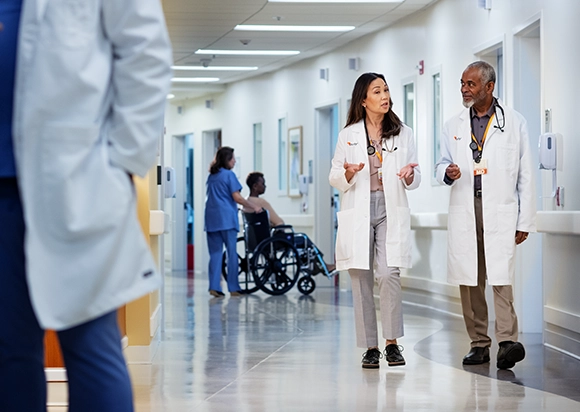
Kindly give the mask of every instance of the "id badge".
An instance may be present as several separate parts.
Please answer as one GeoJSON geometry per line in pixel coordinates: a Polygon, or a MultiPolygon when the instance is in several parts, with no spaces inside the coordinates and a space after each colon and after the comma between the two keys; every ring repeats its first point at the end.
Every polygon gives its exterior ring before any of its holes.
{"type": "Polygon", "coordinates": [[[382,170],[380,167],[378,170],[378,178],[380,183],[382,184],[383,180],[383,175],[382,170]]]}
{"type": "Polygon", "coordinates": [[[487,174],[487,159],[482,159],[478,162],[477,163],[474,159],[474,176],[482,175],[487,174]]]}

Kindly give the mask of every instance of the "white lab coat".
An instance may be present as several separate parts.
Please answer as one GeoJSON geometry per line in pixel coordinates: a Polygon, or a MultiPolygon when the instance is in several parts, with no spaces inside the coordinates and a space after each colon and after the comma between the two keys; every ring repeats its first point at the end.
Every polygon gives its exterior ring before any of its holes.
{"type": "MultiPolygon", "coordinates": [[[[536,199],[533,169],[526,120],[518,113],[500,103],[505,113],[505,126],[503,132],[495,126],[502,125],[502,115],[499,109],[493,120],[483,147],[482,158],[487,160],[488,172],[481,178],[485,256],[488,284],[493,285],[512,285],[515,268],[515,254],[516,250],[515,237],[516,230],[527,232],[535,232],[536,199]]],[[[442,185],[446,168],[452,163],[458,164],[462,176],[451,185],[448,220],[448,258],[447,262],[448,282],[452,284],[473,286],[477,285],[477,246],[473,191],[474,169],[472,150],[469,146],[471,139],[471,127],[469,109],[464,109],[444,125],[441,141],[441,158],[437,165],[437,179],[442,185]]]]}
{"type": "Polygon", "coordinates": [[[102,315],[157,288],[161,279],[140,228],[136,213],[136,195],[128,173],[144,176],[155,162],[159,140],[162,135],[165,98],[169,87],[171,50],[159,0],[28,0],[23,3],[18,47],[14,113],[14,140],[18,179],[25,216],[26,230],[25,250],[28,282],[33,307],[42,327],[58,330],[66,329],[102,315]]]}
{"type": "MultiPolygon", "coordinates": [[[[341,209],[337,214],[338,228],[335,251],[337,270],[343,270],[354,268],[368,270],[370,266],[369,257],[370,205],[370,169],[368,161],[366,133],[362,121],[345,128],[340,132],[329,176],[329,181],[331,185],[342,192],[341,209]],[[346,179],[344,165],[345,161],[349,163],[365,163],[364,168],[353,177],[349,183],[346,179]]],[[[398,149],[392,152],[383,151],[383,183],[387,216],[387,229],[386,252],[388,267],[411,267],[410,211],[405,191],[417,188],[421,180],[420,168],[416,166],[413,181],[409,186],[396,175],[400,169],[410,163],[417,163],[413,131],[403,124],[400,134],[394,137],[394,146],[398,149]]],[[[389,139],[389,149],[393,145],[389,139]]]]}

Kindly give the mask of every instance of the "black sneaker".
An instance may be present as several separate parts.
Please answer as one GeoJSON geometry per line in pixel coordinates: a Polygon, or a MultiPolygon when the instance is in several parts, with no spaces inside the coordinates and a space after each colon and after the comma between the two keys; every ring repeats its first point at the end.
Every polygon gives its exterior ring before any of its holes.
{"type": "Polygon", "coordinates": [[[396,366],[405,365],[406,363],[401,353],[404,349],[403,347],[396,344],[390,344],[385,347],[384,354],[389,366],[396,366]]]}
{"type": "Polygon", "coordinates": [[[379,368],[379,362],[380,360],[383,356],[380,351],[376,348],[371,348],[373,349],[368,349],[363,355],[362,364],[362,368],[379,368]]]}

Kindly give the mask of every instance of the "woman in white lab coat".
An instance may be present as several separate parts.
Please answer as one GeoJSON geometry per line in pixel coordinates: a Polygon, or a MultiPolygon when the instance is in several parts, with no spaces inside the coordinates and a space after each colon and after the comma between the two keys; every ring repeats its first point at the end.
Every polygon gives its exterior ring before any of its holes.
{"type": "Polygon", "coordinates": [[[378,283],[382,330],[386,343],[384,354],[390,367],[406,364],[396,340],[403,336],[403,326],[400,279],[400,267],[411,267],[410,216],[406,191],[417,188],[420,183],[420,169],[417,163],[413,131],[404,124],[392,110],[392,103],[388,86],[383,75],[374,73],[365,73],[359,77],[354,86],[346,127],[340,132],[329,177],[330,184],[342,192],[341,210],[338,214],[338,230],[336,244],[336,260],[337,270],[348,270],[352,281],[357,346],[367,348],[362,361],[362,368],[378,368],[382,355],[378,347],[378,335],[373,290],[375,279],[378,283]]]}

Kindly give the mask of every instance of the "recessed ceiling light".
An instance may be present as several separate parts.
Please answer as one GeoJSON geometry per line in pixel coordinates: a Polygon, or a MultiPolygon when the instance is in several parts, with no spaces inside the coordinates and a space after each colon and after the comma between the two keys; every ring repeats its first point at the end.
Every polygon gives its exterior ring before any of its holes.
{"type": "Polygon", "coordinates": [[[170,93],[171,94],[167,94],[166,99],[169,100],[175,98],[175,95],[170,93]]]}
{"type": "Polygon", "coordinates": [[[170,80],[173,82],[214,82],[219,81],[219,78],[215,77],[175,77],[170,80]]]}
{"type": "Polygon", "coordinates": [[[299,51],[285,50],[216,50],[204,49],[200,49],[195,52],[195,54],[227,55],[296,55],[300,53],[299,51]]]}
{"type": "Polygon", "coordinates": [[[355,4],[360,3],[400,3],[405,0],[268,0],[268,2],[291,3],[351,3],[355,4]]]}
{"type": "Polygon", "coordinates": [[[344,32],[353,30],[356,26],[307,26],[285,25],[237,25],[233,30],[250,31],[284,31],[307,32],[344,32]]]}
{"type": "Polygon", "coordinates": [[[256,66],[210,66],[206,67],[202,66],[172,66],[171,69],[178,71],[205,71],[209,70],[220,71],[249,71],[256,70],[259,68],[256,66]]]}

